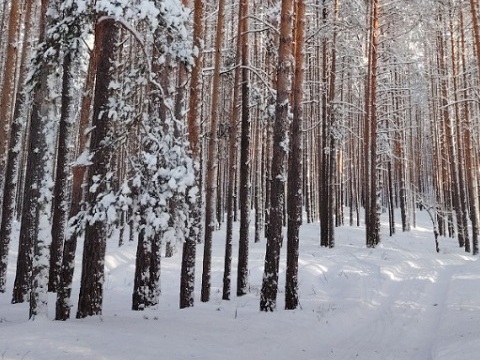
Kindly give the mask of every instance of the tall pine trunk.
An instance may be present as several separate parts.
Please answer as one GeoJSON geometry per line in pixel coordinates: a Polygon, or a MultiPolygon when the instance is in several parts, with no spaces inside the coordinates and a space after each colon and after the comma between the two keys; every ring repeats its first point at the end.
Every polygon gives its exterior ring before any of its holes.
{"type": "MultiPolygon", "coordinates": [[[[27,301],[33,284],[32,271],[34,252],[37,259],[43,251],[44,243],[36,244],[39,239],[39,228],[40,214],[45,204],[40,202],[42,187],[45,174],[45,156],[47,152],[46,127],[48,115],[48,90],[47,86],[48,74],[47,64],[40,60],[38,64],[34,86],[32,90],[33,100],[30,121],[28,148],[26,170],[27,176],[24,184],[21,222],[17,262],[17,267],[12,298],[12,303],[21,303],[27,301]]],[[[41,11],[39,29],[39,37],[40,43],[46,39],[46,14],[48,2],[44,0],[41,4],[41,11]]],[[[42,47],[38,46],[36,57],[41,58],[42,47]]],[[[30,316],[34,315],[31,311],[30,316]]]]}
{"type": "MultiPolygon", "coordinates": [[[[6,156],[8,147],[9,131],[14,105],[16,77],[17,73],[16,69],[18,52],[17,42],[19,37],[22,5],[23,0],[12,0],[10,8],[9,17],[7,41],[6,58],[3,70],[3,78],[1,90],[0,109],[0,189],[4,188],[4,174],[6,162],[6,156]]],[[[0,207],[3,200],[3,195],[0,199],[0,207]]],[[[4,13],[6,13],[6,8],[4,8],[4,13]]]]}
{"type": "Polygon", "coordinates": [[[55,182],[53,193],[54,197],[52,220],[52,241],[50,249],[49,286],[49,291],[56,292],[58,288],[59,279],[59,275],[61,267],[64,236],[68,213],[68,159],[69,152],[68,148],[73,126],[70,109],[73,100],[71,92],[73,87],[72,60],[72,54],[68,50],[63,61],[62,98],[61,111],[57,143],[57,152],[55,182]]]}
{"type": "Polygon", "coordinates": [[[235,70],[233,91],[231,109],[231,122],[229,132],[229,158],[228,162],[229,166],[227,194],[227,203],[226,207],[227,217],[224,265],[223,287],[222,300],[230,300],[231,286],[231,280],[233,248],[233,229],[234,215],[235,179],[237,171],[237,159],[236,155],[238,144],[237,136],[238,132],[238,126],[240,109],[239,102],[241,93],[239,88],[242,75],[242,68],[239,66],[242,48],[242,23],[241,19],[242,15],[242,4],[240,1],[239,6],[237,32],[237,36],[236,53],[235,57],[237,66],[235,70]]]}
{"type": "Polygon", "coordinates": [[[223,41],[224,29],[224,0],[219,0],[218,5],[219,5],[217,18],[215,48],[214,67],[214,71],[212,83],[212,95],[210,121],[210,128],[208,144],[207,170],[205,188],[205,233],[202,280],[201,297],[201,302],[206,302],[210,300],[211,277],[212,239],[216,224],[214,213],[217,188],[218,168],[218,131],[219,109],[219,88],[221,57],[221,49],[223,41]]]}
{"type": "Polygon", "coordinates": [[[48,251],[50,240],[50,213],[51,195],[49,187],[53,165],[48,146],[52,141],[52,117],[51,110],[52,100],[49,93],[49,76],[52,70],[52,66],[50,62],[58,59],[58,51],[49,59],[43,58],[43,53],[50,42],[44,43],[47,38],[46,33],[48,0],[43,0],[41,4],[41,14],[39,28],[39,36],[40,44],[37,49],[32,91],[33,99],[30,123],[30,132],[27,163],[27,170],[28,175],[26,184],[20,236],[20,244],[26,254],[19,253],[17,264],[21,264],[15,280],[13,302],[24,302],[29,292],[29,316],[32,320],[38,315],[46,316],[48,309],[47,303],[48,269],[48,251]]]}
{"type": "Polygon", "coordinates": [[[250,163],[251,123],[249,107],[249,79],[248,58],[249,54],[248,35],[248,0],[242,0],[241,5],[241,11],[242,16],[238,18],[241,23],[241,44],[242,83],[241,87],[242,93],[242,104],[240,156],[240,180],[239,184],[240,216],[239,250],[237,280],[237,296],[241,296],[246,294],[248,289],[248,268],[249,236],[250,196],[250,186],[249,182],[250,176],[250,163]]]}
{"type": "MultiPolygon", "coordinates": [[[[469,109],[467,104],[465,107],[465,116],[466,120],[464,137],[465,141],[466,159],[466,173],[468,184],[469,194],[470,216],[472,224],[472,251],[473,255],[478,255],[479,251],[478,237],[480,233],[480,207],[478,179],[478,171],[475,173],[475,156],[473,152],[472,135],[470,130],[471,122],[471,117],[468,109],[469,109]]],[[[473,23],[476,54],[478,68],[480,68],[480,29],[477,10],[475,3],[475,0],[470,0],[470,5],[473,23]]],[[[462,28],[462,57],[463,71],[465,82],[466,84],[466,74],[465,67],[466,63],[465,58],[465,51],[464,47],[465,43],[463,25],[462,28]]],[[[479,82],[480,80],[480,72],[479,74],[479,82]]]]}
{"type": "Polygon", "coordinates": [[[366,167],[367,172],[364,180],[368,190],[366,193],[366,243],[367,247],[375,247],[380,241],[380,223],[378,210],[377,187],[378,189],[377,160],[377,113],[376,96],[377,74],[379,22],[378,19],[379,4],[379,0],[371,0],[371,25],[370,32],[368,73],[367,86],[369,94],[366,105],[367,107],[365,123],[366,123],[365,140],[366,147],[365,156],[368,160],[366,167]]]}
{"type": "Polygon", "coordinates": [[[295,8],[295,68],[293,86],[293,115],[291,127],[290,142],[290,150],[288,176],[287,201],[288,210],[287,253],[286,281],[285,292],[285,305],[286,309],[295,309],[299,306],[298,293],[298,268],[299,246],[299,231],[302,220],[302,190],[303,146],[302,131],[303,113],[302,109],[303,95],[304,63],[305,54],[304,49],[305,4],[304,0],[297,0],[295,8]]]}
{"type": "MultiPolygon", "coordinates": [[[[76,228],[76,218],[82,209],[82,202],[84,193],[82,185],[84,184],[86,169],[86,164],[76,164],[72,169],[72,189],[68,216],[69,220],[63,246],[62,264],[59,274],[59,282],[57,290],[56,312],[55,316],[56,320],[66,320],[70,317],[71,303],[70,299],[75,265],[75,256],[79,232],[76,228]]],[[[77,155],[85,153],[89,135],[85,132],[90,123],[90,109],[93,97],[93,92],[95,77],[100,49],[98,43],[94,43],[94,48],[90,57],[81,105],[77,138],[77,155]]]]}
{"type": "Polygon", "coordinates": [[[269,227],[266,248],[264,270],[260,300],[260,311],[274,311],[276,307],[278,284],[280,249],[283,239],[283,216],[285,200],[286,163],[287,159],[288,144],[289,103],[291,90],[292,54],[292,0],[282,0],[281,7],[280,42],[278,53],[277,82],[277,96],[276,100],[273,142],[273,153],[271,173],[272,181],[270,199],[269,227]]]}
{"type": "Polygon", "coordinates": [[[12,235],[12,227],[15,216],[15,200],[16,196],[18,175],[22,152],[21,151],[22,133],[26,123],[22,117],[27,98],[25,81],[26,75],[27,53],[30,54],[28,47],[28,43],[31,37],[32,11],[32,1],[27,1],[25,14],[24,29],[24,37],[22,45],[22,54],[18,81],[20,85],[17,90],[15,105],[12,124],[10,132],[10,137],[5,170],[5,177],[3,191],[3,199],[1,215],[0,236],[0,292],[5,292],[9,246],[12,235]]]}
{"type": "MultiPolygon", "coordinates": [[[[93,208],[100,196],[105,195],[109,190],[108,183],[112,180],[107,177],[110,169],[113,152],[108,133],[112,132],[112,120],[104,109],[108,106],[109,94],[109,85],[112,78],[112,65],[118,29],[114,19],[100,17],[95,29],[95,41],[99,48],[99,58],[96,76],[96,82],[93,106],[92,130],[90,147],[92,156],[92,164],[89,169],[89,191],[86,197],[87,202],[93,208]]],[[[85,230],[85,237],[79,298],[77,314],[77,318],[102,314],[104,271],[104,264],[107,235],[107,226],[104,221],[98,220],[92,223],[87,222],[85,230]]]]}
{"type": "Polygon", "coordinates": [[[193,39],[194,45],[198,51],[193,67],[191,76],[189,106],[189,113],[187,114],[188,130],[188,138],[190,145],[192,157],[194,162],[196,186],[189,189],[190,205],[190,217],[187,226],[189,232],[186,237],[183,245],[181,271],[180,290],[180,308],[192,307],[194,303],[196,244],[200,236],[201,230],[201,214],[200,210],[201,198],[198,193],[198,187],[200,183],[200,140],[199,133],[200,129],[199,120],[199,108],[202,70],[203,64],[203,52],[202,45],[204,33],[204,5],[203,0],[195,0],[194,5],[194,28],[193,39]]]}

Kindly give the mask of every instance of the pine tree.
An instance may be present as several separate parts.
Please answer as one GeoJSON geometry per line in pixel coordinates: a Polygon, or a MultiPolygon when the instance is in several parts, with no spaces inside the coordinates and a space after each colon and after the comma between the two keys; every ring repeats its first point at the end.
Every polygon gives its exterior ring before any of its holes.
{"type": "Polygon", "coordinates": [[[30,132],[26,170],[29,175],[26,179],[24,191],[22,220],[21,222],[17,268],[12,299],[12,303],[21,303],[30,298],[30,317],[46,312],[46,288],[48,281],[48,248],[50,240],[48,233],[50,229],[50,206],[51,196],[50,192],[52,164],[51,154],[49,154],[48,145],[51,141],[52,133],[51,112],[52,100],[50,96],[48,84],[54,67],[59,55],[57,48],[50,52],[50,56],[45,57],[44,53],[48,47],[54,45],[51,41],[47,41],[47,10],[49,6],[49,1],[45,0],[41,3],[41,14],[39,26],[39,44],[32,64],[33,72],[30,83],[33,100],[29,128],[30,132]]]}
{"type": "Polygon", "coordinates": [[[250,212],[250,167],[251,125],[249,87],[249,65],[248,60],[249,54],[248,21],[248,0],[242,0],[240,12],[242,16],[239,20],[241,24],[241,61],[242,69],[241,73],[242,79],[241,86],[242,100],[241,107],[242,111],[241,122],[240,163],[239,188],[240,216],[239,249],[237,279],[237,296],[241,296],[246,294],[248,289],[248,259],[250,212]]]}
{"type": "Polygon", "coordinates": [[[87,143],[89,136],[86,130],[90,124],[90,106],[92,101],[95,76],[100,49],[95,45],[90,56],[81,103],[76,149],[79,157],[72,167],[72,188],[71,193],[67,227],[63,244],[62,262],[59,274],[59,281],[57,289],[56,314],[55,320],[66,320],[70,317],[72,284],[75,266],[75,258],[78,238],[82,231],[80,217],[82,213],[83,189],[84,180],[87,168],[88,159],[84,159],[87,153],[87,143]]]}
{"type": "Polygon", "coordinates": [[[302,220],[302,194],[303,164],[302,131],[303,113],[302,109],[303,95],[304,63],[305,54],[304,49],[305,4],[303,0],[298,0],[295,4],[295,68],[293,86],[293,114],[291,126],[290,141],[291,150],[289,157],[288,180],[288,199],[287,203],[288,207],[287,256],[286,281],[285,292],[285,305],[286,309],[296,309],[299,303],[298,296],[298,267],[299,245],[299,231],[302,220]]]}
{"type": "Polygon", "coordinates": [[[200,138],[199,134],[200,130],[198,114],[199,110],[201,77],[203,62],[202,43],[204,35],[204,5],[203,0],[195,0],[194,5],[194,21],[193,37],[194,53],[196,53],[195,61],[192,70],[190,87],[189,112],[187,116],[188,128],[188,138],[190,145],[191,155],[194,162],[195,180],[195,185],[188,189],[188,195],[190,206],[190,215],[187,221],[187,228],[190,232],[186,235],[183,246],[181,270],[180,291],[180,308],[192,307],[194,304],[195,266],[196,254],[196,244],[199,239],[201,232],[201,214],[200,209],[201,199],[198,193],[198,188],[200,177],[199,165],[200,161],[200,138]]]}
{"type": "Polygon", "coordinates": [[[178,57],[172,45],[174,41],[185,42],[183,24],[186,20],[185,13],[181,12],[177,14],[166,14],[173,16],[178,15],[180,27],[163,28],[164,21],[159,21],[159,26],[155,28],[152,56],[153,79],[147,92],[148,114],[142,117],[141,145],[142,153],[134,163],[138,164],[131,185],[138,203],[140,220],[140,232],[138,242],[134,289],[132,299],[132,309],[141,310],[157,304],[160,291],[160,246],[163,238],[174,240],[175,235],[184,238],[186,229],[180,224],[185,222],[188,216],[184,211],[188,206],[186,199],[187,188],[194,186],[194,173],[192,160],[186,153],[186,144],[177,123],[182,123],[182,118],[177,119],[169,107],[173,102],[173,94],[169,94],[169,86],[167,74],[170,75],[171,69],[168,63],[178,61],[187,62],[191,59],[178,57]],[[164,56],[170,57],[168,62],[162,63],[164,56]]]}
{"type": "MultiPolygon", "coordinates": [[[[470,130],[470,117],[469,115],[465,129],[465,136],[466,162],[467,177],[469,185],[470,215],[472,226],[472,251],[473,255],[478,255],[479,252],[478,237],[480,233],[480,213],[479,188],[478,175],[475,175],[474,166],[474,158],[472,140],[470,130]]],[[[473,26],[473,30],[476,53],[477,67],[480,68],[480,27],[478,19],[477,5],[475,5],[475,0],[470,0],[470,4],[473,26]]],[[[464,46],[464,42],[463,31],[462,34],[462,46],[464,46]]],[[[465,66],[465,60],[462,60],[463,66],[465,66]]],[[[464,56],[465,51],[462,51],[462,56],[464,56]]],[[[466,76],[466,72],[463,70],[464,76],[466,76]]]]}
{"type": "Polygon", "coordinates": [[[292,53],[292,8],[293,4],[291,0],[282,0],[281,7],[280,42],[278,53],[277,84],[277,94],[275,110],[273,145],[271,199],[270,200],[271,211],[269,217],[269,231],[266,248],[265,261],[260,300],[260,311],[274,311],[276,307],[276,301],[278,286],[280,247],[283,240],[283,214],[285,198],[284,190],[287,173],[286,164],[288,148],[289,102],[291,87],[291,79],[292,65],[291,61],[292,53]]]}
{"type": "Polygon", "coordinates": [[[365,169],[366,209],[366,246],[373,247],[377,246],[380,240],[380,222],[379,220],[377,191],[378,187],[377,150],[377,110],[376,106],[377,70],[379,34],[379,22],[378,18],[379,6],[379,0],[372,0],[370,4],[370,37],[368,50],[369,54],[367,82],[368,95],[366,99],[365,138],[365,156],[368,160],[365,164],[365,169]]]}
{"type": "Polygon", "coordinates": [[[112,65],[118,33],[118,25],[114,19],[99,13],[97,17],[97,22],[95,28],[95,44],[99,49],[99,57],[96,75],[96,83],[93,104],[93,112],[90,148],[92,165],[88,168],[89,180],[88,186],[90,190],[85,198],[92,208],[91,219],[85,224],[85,238],[82,262],[82,270],[78,308],[76,317],[81,318],[91,315],[98,315],[102,313],[104,270],[104,262],[106,246],[107,230],[106,219],[96,218],[109,207],[108,201],[102,204],[102,200],[108,200],[111,190],[112,175],[110,167],[113,153],[112,120],[110,113],[103,110],[109,106],[110,83],[112,79],[112,65]]]}
{"type": "MultiPolygon", "coordinates": [[[[9,130],[14,108],[14,101],[16,78],[16,73],[15,69],[18,53],[17,39],[19,38],[22,0],[12,0],[10,7],[8,28],[6,58],[3,73],[4,74],[2,83],[0,105],[0,125],[1,129],[0,134],[0,189],[4,188],[4,174],[6,162],[6,155],[8,147],[8,140],[9,130]]],[[[1,206],[3,199],[0,199],[0,206],[1,206]]]]}
{"type": "Polygon", "coordinates": [[[31,36],[32,22],[32,4],[29,0],[25,11],[24,32],[24,38],[22,44],[22,54],[20,62],[19,77],[18,81],[20,85],[17,90],[15,106],[10,134],[3,192],[0,232],[0,292],[5,292],[8,260],[8,255],[10,240],[12,236],[12,227],[15,216],[15,200],[17,193],[17,184],[20,161],[22,153],[21,148],[22,136],[25,125],[23,112],[27,101],[26,83],[28,56],[32,55],[28,45],[31,36]]]}
{"type": "Polygon", "coordinates": [[[57,152],[56,162],[55,183],[53,191],[53,195],[52,230],[52,242],[50,248],[49,285],[49,291],[53,292],[57,292],[61,268],[64,237],[69,210],[69,183],[68,179],[69,171],[69,147],[74,126],[74,115],[72,114],[74,79],[74,74],[75,58],[79,58],[79,50],[82,48],[81,41],[82,30],[85,23],[83,14],[76,13],[78,9],[74,2],[69,6],[67,2],[67,6],[61,9],[64,17],[63,22],[68,30],[64,35],[64,41],[65,53],[63,57],[62,67],[61,104],[56,154],[57,152]]]}
{"type": "Polygon", "coordinates": [[[219,0],[219,6],[217,16],[215,48],[214,73],[212,83],[212,98],[210,120],[210,130],[208,142],[207,170],[205,184],[205,233],[202,280],[201,301],[206,303],[210,298],[211,276],[212,238],[216,225],[214,216],[215,200],[217,193],[218,165],[218,134],[219,102],[220,98],[219,89],[221,58],[221,46],[223,41],[224,25],[224,10],[225,0],[219,0]]]}
{"type": "Polygon", "coordinates": [[[237,159],[236,155],[238,146],[238,142],[237,138],[240,113],[240,107],[238,104],[241,97],[240,86],[242,75],[242,70],[239,65],[241,60],[242,48],[242,33],[243,23],[240,19],[243,17],[242,6],[242,1],[239,4],[238,17],[237,32],[236,55],[235,53],[236,66],[234,75],[233,90],[231,109],[231,122],[229,128],[229,153],[228,164],[229,164],[226,213],[227,219],[224,264],[223,289],[222,300],[230,300],[231,286],[232,261],[233,255],[233,230],[234,214],[235,180],[237,169],[237,159]]]}
{"type": "Polygon", "coordinates": [[[54,70],[60,58],[59,44],[56,40],[55,31],[49,28],[57,21],[54,16],[58,3],[46,1],[41,2],[41,15],[39,33],[40,44],[37,49],[33,67],[32,84],[33,100],[30,123],[29,151],[27,165],[28,178],[26,184],[21,230],[21,243],[25,250],[25,256],[15,281],[13,302],[22,302],[30,290],[30,318],[34,319],[38,315],[46,316],[48,309],[48,295],[47,297],[50,236],[51,226],[50,220],[51,212],[51,188],[53,169],[53,155],[48,145],[52,143],[55,134],[52,122],[53,118],[52,106],[54,102],[51,94],[51,85],[55,80],[54,70]],[[31,276],[27,281],[26,276],[31,276]],[[50,30],[47,35],[47,27],[50,30]]]}

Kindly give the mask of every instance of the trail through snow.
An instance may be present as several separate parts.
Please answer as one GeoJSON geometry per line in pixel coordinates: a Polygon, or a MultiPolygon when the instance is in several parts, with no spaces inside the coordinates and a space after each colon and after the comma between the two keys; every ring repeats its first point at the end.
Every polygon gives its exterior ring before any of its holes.
{"type": "MultiPolygon", "coordinates": [[[[63,322],[53,321],[55,295],[50,294],[50,318],[27,321],[28,309],[26,304],[9,304],[13,282],[16,251],[11,250],[7,293],[0,295],[0,359],[98,359],[107,360],[156,359],[181,360],[185,359],[218,360],[255,359],[292,360],[353,359],[376,360],[448,360],[477,359],[480,352],[480,270],[477,258],[465,253],[453,239],[441,238],[441,253],[436,253],[428,215],[419,211],[417,215],[418,227],[407,233],[398,232],[393,238],[383,235],[381,245],[374,249],[364,247],[364,227],[344,227],[336,229],[336,248],[328,249],[319,247],[319,224],[302,225],[299,275],[301,308],[294,311],[283,310],[285,256],[286,248],[282,249],[278,310],[273,313],[259,313],[259,294],[263,269],[265,242],[250,244],[250,291],[248,295],[227,301],[221,300],[223,271],[224,231],[215,232],[212,265],[212,300],[206,304],[199,301],[202,246],[197,249],[197,296],[194,308],[178,310],[180,253],[169,259],[162,259],[162,298],[158,308],[138,313],[130,310],[136,244],[130,243],[118,249],[116,239],[112,239],[107,250],[104,312],[102,316],[63,322]]],[[[80,274],[78,268],[75,274],[72,314],[75,314],[80,274]]]]}

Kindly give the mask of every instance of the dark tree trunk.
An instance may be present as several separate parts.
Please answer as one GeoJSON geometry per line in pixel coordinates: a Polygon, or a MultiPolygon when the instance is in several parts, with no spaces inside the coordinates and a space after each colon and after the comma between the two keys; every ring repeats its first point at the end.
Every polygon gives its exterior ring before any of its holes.
{"type": "Polygon", "coordinates": [[[390,236],[393,236],[395,233],[394,204],[394,198],[393,181],[392,166],[392,162],[388,161],[388,194],[389,198],[388,202],[389,224],[390,236]]]}
{"type": "Polygon", "coordinates": [[[368,173],[366,178],[368,190],[366,201],[368,205],[366,208],[366,243],[367,247],[375,247],[380,241],[380,224],[378,210],[378,206],[377,191],[378,187],[377,152],[377,119],[376,96],[377,74],[378,48],[379,22],[378,23],[379,0],[372,0],[371,7],[371,25],[369,67],[368,85],[369,91],[369,96],[367,104],[368,109],[366,121],[367,127],[367,131],[365,135],[368,138],[366,155],[369,159],[368,168],[368,173]]]}
{"type": "MultiPolygon", "coordinates": [[[[242,72],[240,65],[236,67],[234,78],[234,84],[231,108],[231,120],[229,138],[229,158],[228,163],[229,169],[226,205],[227,217],[226,232],[224,266],[223,287],[222,300],[230,300],[231,288],[232,257],[233,255],[233,225],[234,215],[235,179],[237,171],[237,160],[236,156],[238,145],[237,137],[238,129],[238,123],[240,107],[238,105],[240,98],[240,93],[239,89],[242,72]]],[[[242,40],[242,21],[240,21],[242,14],[241,2],[239,9],[237,31],[236,58],[237,66],[240,61],[242,40]]]]}
{"type": "Polygon", "coordinates": [[[250,134],[251,122],[249,108],[249,81],[248,58],[249,54],[248,47],[248,0],[242,0],[241,7],[241,12],[242,16],[239,20],[241,21],[242,25],[241,37],[242,41],[242,86],[241,84],[242,95],[241,141],[239,197],[240,203],[240,223],[239,246],[237,281],[237,296],[241,296],[246,294],[248,290],[248,260],[249,244],[250,186],[249,182],[250,176],[250,134]]]}
{"type": "Polygon", "coordinates": [[[17,90],[15,106],[10,134],[9,147],[7,157],[3,194],[0,231],[0,292],[5,292],[9,245],[12,235],[12,226],[15,215],[15,205],[16,192],[18,184],[18,174],[20,170],[22,133],[25,126],[22,116],[27,97],[25,89],[26,65],[27,61],[28,44],[31,34],[31,29],[32,5],[31,1],[27,1],[25,13],[24,29],[24,39],[22,45],[22,55],[20,67],[19,82],[20,86],[17,90]]]}
{"type": "Polygon", "coordinates": [[[291,75],[292,67],[291,61],[292,53],[292,0],[282,0],[281,9],[280,40],[277,73],[277,93],[273,141],[272,176],[271,196],[270,203],[269,234],[266,247],[264,271],[260,300],[260,311],[274,311],[276,307],[276,301],[278,285],[280,247],[283,240],[283,217],[285,198],[285,178],[287,171],[285,164],[287,159],[288,124],[291,75]]]}
{"type": "MultiPolygon", "coordinates": [[[[330,126],[329,127],[328,92],[329,89],[328,82],[327,38],[325,34],[322,43],[322,67],[321,118],[322,127],[319,139],[319,167],[320,171],[319,194],[320,231],[320,242],[321,246],[328,247],[330,234],[329,206],[331,198],[329,182],[330,184],[329,172],[330,168],[329,164],[331,160],[331,152],[328,145],[330,126]]],[[[322,0],[322,17],[323,25],[326,26],[328,14],[326,0],[322,0]]]]}
{"type": "MultiPolygon", "coordinates": [[[[64,242],[61,270],[59,274],[59,281],[57,295],[55,320],[67,320],[70,316],[70,312],[71,308],[70,301],[75,264],[75,256],[77,244],[77,239],[79,235],[76,231],[70,230],[64,242]]],[[[70,212],[71,218],[79,213],[81,209],[82,190],[81,186],[83,182],[86,169],[85,167],[75,167],[73,170],[73,181],[70,212]]],[[[73,223],[69,222],[70,227],[76,226],[73,223]]]]}
{"type": "MultiPolygon", "coordinates": [[[[48,235],[50,231],[50,203],[50,191],[48,187],[53,168],[53,159],[49,152],[49,139],[53,134],[52,120],[49,113],[52,102],[49,91],[49,76],[53,69],[53,65],[46,60],[40,60],[38,64],[38,78],[33,90],[33,101],[30,126],[29,152],[26,170],[29,178],[33,178],[32,187],[26,188],[31,206],[28,217],[33,221],[27,223],[24,234],[32,238],[27,241],[33,246],[31,264],[30,295],[29,316],[32,320],[38,315],[46,316],[48,311],[48,250],[50,239],[48,235]]],[[[47,12],[48,0],[42,0],[39,38],[40,42],[45,41],[46,37],[47,12]]],[[[37,58],[41,57],[43,52],[41,48],[37,58]]],[[[53,56],[58,57],[58,52],[53,56]]]]}
{"type": "MultiPolygon", "coordinates": [[[[33,285],[32,271],[34,251],[36,256],[43,252],[43,244],[37,244],[39,233],[39,221],[40,213],[45,204],[40,202],[42,184],[45,174],[45,159],[47,152],[46,134],[48,89],[47,85],[48,71],[47,64],[41,64],[33,91],[33,101],[30,122],[30,133],[28,145],[26,172],[29,176],[26,177],[24,188],[23,206],[17,262],[17,270],[14,285],[12,303],[21,303],[27,301],[29,293],[33,285]]],[[[43,0],[41,6],[41,14],[39,28],[39,38],[41,42],[45,40],[46,15],[47,1],[43,0]]],[[[32,307],[32,303],[30,308],[32,317],[32,307]]],[[[36,302],[31,296],[30,300],[36,302]]]]}
{"type": "MultiPolygon", "coordinates": [[[[6,39],[6,57],[3,70],[3,78],[1,83],[0,116],[0,189],[4,188],[4,174],[6,162],[6,156],[8,148],[9,131],[12,115],[14,111],[15,88],[16,84],[15,78],[17,74],[16,69],[16,65],[18,54],[18,48],[17,43],[19,36],[22,5],[23,0],[12,0],[10,3],[9,20],[6,39]]],[[[7,12],[7,8],[3,8],[3,15],[7,12]]],[[[0,200],[0,207],[3,200],[3,196],[0,200]]],[[[3,49],[0,46],[0,51],[3,49]]],[[[0,30],[3,31],[3,27],[0,30]]]]}
{"type": "MultiPolygon", "coordinates": [[[[334,28],[332,43],[331,65],[329,77],[330,79],[328,95],[328,125],[329,129],[328,140],[328,146],[329,152],[327,164],[328,164],[327,179],[325,184],[328,188],[328,197],[326,200],[327,205],[328,229],[328,247],[332,249],[335,245],[334,231],[335,227],[335,213],[336,203],[341,198],[336,195],[336,183],[341,180],[337,178],[336,169],[337,162],[336,159],[336,144],[335,135],[333,131],[335,124],[335,115],[332,109],[335,96],[336,68],[336,31],[334,28]]],[[[338,9],[338,1],[334,1],[334,20],[336,20],[338,9]]]]}
{"type": "Polygon", "coordinates": [[[146,236],[144,227],[139,234],[136,255],[134,285],[134,289],[132,297],[132,310],[143,310],[149,306],[150,288],[150,272],[152,248],[152,240],[146,236]]]}
{"type": "MultiPolygon", "coordinates": [[[[66,320],[70,317],[71,303],[70,299],[75,265],[75,256],[79,232],[76,228],[75,220],[82,209],[83,186],[85,179],[86,167],[83,163],[72,168],[72,190],[69,211],[69,219],[68,226],[70,227],[64,239],[62,263],[59,275],[59,283],[57,292],[56,311],[55,320],[66,320]]],[[[93,90],[100,49],[99,43],[96,42],[90,58],[87,73],[81,107],[77,143],[77,153],[81,153],[86,150],[86,145],[88,137],[85,131],[90,123],[90,107],[92,100],[93,90]]]]}
{"type": "Polygon", "coordinates": [[[221,47],[223,42],[224,30],[224,10],[225,0],[219,0],[218,5],[219,5],[217,17],[215,45],[214,72],[212,82],[212,98],[211,109],[210,130],[208,142],[208,151],[206,175],[205,188],[205,234],[203,264],[201,298],[202,303],[210,300],[211,277],[212,238],[216,223],[214,213],[215,202],[217,189],[218,167],[218,130],[219,108],[219,88],[221,57],[221,47]]]}
{"type": "MultiPolygon", "coordinates": [[[[190,143],[192,157],[196,165],[200,166],[200,141],[199,132],[200,128],[199,123],[198,116],[201,82],[201,73],[203,65],[202,43],[204,34],[203,21],[204,5],[203,0],[195,0],[194,5],[194,29],[193,40],[199,51],[194,64],[192,71],[190,87],[189,112],[187,117],[188,127],[188,139],[190,143]]],[[[191,211],[187,226],[189,232],[186,237],[183,245],[182,258],[180,288],[180,308],[192,307],[194,303],[196,244],[200,240],[201,226],[201,214],[200,210],[201,198],[198,193],[189,201],[191,211]]],[[[201,172],[198,168],[195,172],[196,186],[200,187],[200,176],[201,172]]],[[[196,189],[192,188],[189,191],[196,189]]]]}
{"type": "Polygon", "coordinates": [[[152,248],[150,266],[150,272],[149,295],[147,306],[150,307],[157,305],[159,303],[159,299],[161,292],[160,284],[161,266],[161,234],[156,233],[151,240],[152,244],[152,248]]]}
{"type": "MultiPolygon", "coordinates": [[[[467,110],[466,110],[468,118],[467,124],[465,127],[466,131],[464,136],[466,149],[466,164],[467,176],[469,184],[470,213],[470,217],[472,224],[472,255],[479,255],[479,244],[478,239],[480,232],[480,214],[479,185],[478,176],[475,172],[475,156],[472,150],[473,149],[470,130],[469,127],[470,117],[467,110]]],[[[480,66],[480,27],[478,18],[477,7],[474,0],[470,0],[470,6],[474,31],[474,37],[477,61],[478,68],[480,66]]],[[[462,34],[462,47],[464,43],[463,31],[462,34]]],[[[464,56],[464,51],[462,51],[462,56],[464,56]]],[[[466,71],[464,71],[464,76],[466,76],[466,71]]],[[[465,65],[465,61],[463,61],[464,67],[465,65]]],[[[480,72],[479,74],[479,81],[480,79],[480,72]]]]}
{"type": "Polygon", "coordinates": [[[288,207],[287,255],[286,281],[285,292],[285,308],[291,310],[297,308],[299,303],[298,294],[298,267],[299,245],[299,231],[302,221],[302,186],[303,176],[302,172],[303,166],[303,148],[302,129],[303,113],[302,109],[303,95],[304,61],[305,55],[303,47],[304,47],[305,4],[303,0],[297,0],[295,18],[295,28],[296,32],[295,41],[295,67],[293,91],[293,117],[291,126],[290,143],[291,149],[289,158],[288,181],[288,199],[287,203],[288,207]]]}
{"type": "MultiPolygon", "coordinates": [[[[113,59],[117,34],[118,30],[115,21],[107,18],[102,20],[96,25],[95,34],[96,41],[100,49],[98,65],[96,76],[96,84],[94,97],[91,140],[92,164],[89,169],[89,188],[97,184],[96,191],[90,191],[87,195],[87,203],[94,206],[100,196],[108,191],[108,186],[106,176],[111,164],[112,154],[112,145],[108,139],[112,126],[108,111],[103,111],[108,105],[109,93],[109,86],[112,76],[111,60],[113,59]],[[95,182],[95,177],[100,177],[101,181],[99,185],[95,182]]],[[[77,318],[102,314],[105,249],[106,251],[107,225],[102,221],[97,221],[92,224],[87,222],[86,226],[79,300],[78,305],[77,318]]]]}
{"type": "Polygon", "coordinates": [[[49,280],[48,290],[52,292],[56,292],[58,288],[60,270],[61,270],[64,235],[65,231],[68,213],[68,156],[69,152],[68,147],[73,123],[70,118],[70,107],[72,103],[72,97],[71,93],[73,84],[72,67],[72,56],[71,52],[67,52],[64,57],[63,64],[62,98],[61,112],[58,135],[58,140],[55,183],[53,193],[54,201],[53,205],[52,228],[52,241],[50,249],[50,257],[49,280]]]}

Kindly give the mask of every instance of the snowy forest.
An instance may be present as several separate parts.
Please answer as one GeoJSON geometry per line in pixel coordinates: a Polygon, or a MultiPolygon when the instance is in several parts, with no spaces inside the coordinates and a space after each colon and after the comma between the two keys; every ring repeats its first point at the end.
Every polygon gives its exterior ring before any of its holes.
{"type": "Polygon", "coordinates": [[[390,239],[410,239],[422,235],[432,260],[446,254],[475,262],[479,252],[480,122],[480,6],[478,0],[229,0],[2,0],[0,6],[0,215],[0,295],[3,312],[25,303],[25,319],[77,320],[105,313],[104,296],[109,276],[108,251],[130,251],[131,279],[126,279],[130,293],[122,293],[125,310],[144,311],[161,307],[162,297],[171,295],[177,309],[191,308],[199,304],[250,298],[259,313],[301,309],[302,240],[312,239],[311,249],[322,256],[341,256],[352,235],[359,243],[357,253],[383,254],[390,239]],[[165,264],[178,270],[175,289],[163,278],[165,264]],[[252,286],[252,255],[261,266],[259,280],[252,286]]]}

